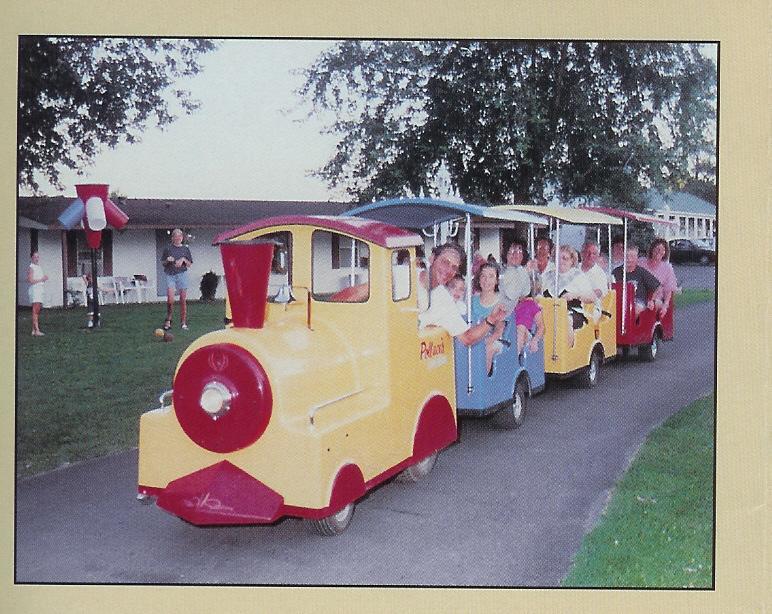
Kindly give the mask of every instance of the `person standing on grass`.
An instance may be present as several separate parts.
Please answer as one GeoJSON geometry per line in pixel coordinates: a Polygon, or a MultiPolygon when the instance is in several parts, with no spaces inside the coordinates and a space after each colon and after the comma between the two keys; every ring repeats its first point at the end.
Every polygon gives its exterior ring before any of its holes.
{"type": "Polygon", "coordinates": [[[188,330],[186,298],[188,285],[188,268],[192,265],[193,259],[189,247],[182,244],[184,234],[181,229],[175,228],[171,234],[171,245],[164,248],[161,259],[166,277],[167,295],[167,315],[162,329],[167,330],[171,329],[175,293],[179,292],[181,329],[188,330]]]}
{"type": "Polygon", "coordinates": [[[31,254],[31,260],[27,274],[27,281],[29,285],[28,293],[30,302],[32,307],[32,336],[42,336],[45,334],[39,330],[39,315],[42,308],[44,297],[44,285],[48,278],[39,263],[40,260],[39,253],[36,251],[31,254]]]}

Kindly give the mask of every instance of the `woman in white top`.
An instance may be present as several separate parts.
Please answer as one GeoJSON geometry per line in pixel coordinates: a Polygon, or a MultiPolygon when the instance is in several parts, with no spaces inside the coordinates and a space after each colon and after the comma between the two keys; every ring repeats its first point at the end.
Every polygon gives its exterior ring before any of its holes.
{"type": "Polygon", "coordinates": [[[33,252],[27,274],[29,300],[32,306],[32,336],[42,336],[45,334],[39,330],[39,315],[41,310],[44,297],[44,283],[48,280],[48,276],[44,274],[43,270],[39,263],[39,252],[33,252]]]}
{"type": "Polygon", "coordinates": [[[593,302],[596,296],[590,283],[578,267],[578,255],[575,249],[567,245],[560,246],[557,271],[547,271],[542,277],[543,296],[564,298],[568,304],[568,316],[569,320],[568,333],[569,346],[572,347],[574,343],[574,330],[580,328],[586,321],[586,317],[583,312],[582,302],[593,302]]]}

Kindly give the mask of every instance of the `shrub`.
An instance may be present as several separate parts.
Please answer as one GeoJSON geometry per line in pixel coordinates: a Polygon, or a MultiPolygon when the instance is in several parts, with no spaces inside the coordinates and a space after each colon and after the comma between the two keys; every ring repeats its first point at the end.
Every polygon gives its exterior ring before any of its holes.
{"type": "Polygon", "coordinates": [[[207,301],[214,300],[219,281],[219,276],[213,272],[209,271],[203,275],[200,283],[201,299],[207,301]]]}

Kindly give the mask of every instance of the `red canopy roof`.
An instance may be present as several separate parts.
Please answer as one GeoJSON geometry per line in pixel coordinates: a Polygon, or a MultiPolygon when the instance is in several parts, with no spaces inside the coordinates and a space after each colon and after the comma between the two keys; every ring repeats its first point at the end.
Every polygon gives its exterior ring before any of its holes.
{"type": "Polygon", "coordinates": [[[220,234],[213,241],[214,245],[236,238],[252,231],[278,226],[296,225],[313,226],[346,234],[365,241],[387,248],[396,248],[423,245],[423,239],[415,233],[381,222],[363,218],[349,217],[289,215],[261,219],[220,234]]]}

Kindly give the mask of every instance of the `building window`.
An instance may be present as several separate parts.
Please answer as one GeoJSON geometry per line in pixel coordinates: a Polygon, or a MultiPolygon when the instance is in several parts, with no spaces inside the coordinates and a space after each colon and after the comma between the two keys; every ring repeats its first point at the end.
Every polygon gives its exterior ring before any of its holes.
{"type": "MultiPolygon", "coordinates": [[[[84,275],[91,272],[91,249],[87,244],[85,232],[80,229],[66,232],[67,250],[67,275],[71,277],[84,275]]],[[[97,276],[112,276],[113,270],[112,230],[103,230],[100,250],[96,250],[97,270],[97,276]]]]}
{"type": "Polygon", "coordinates": [[[333,269],[337,269],[355,267],[368,267],[369,253],[367,245],[363,242],[334,233],[327,233],[330,235],[331,255],[331,265],[333,269]]]}

